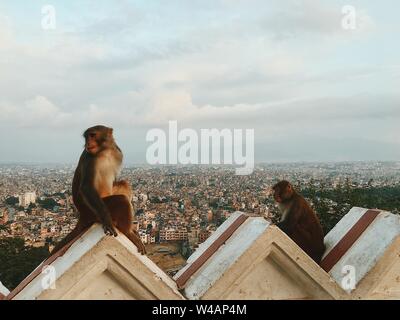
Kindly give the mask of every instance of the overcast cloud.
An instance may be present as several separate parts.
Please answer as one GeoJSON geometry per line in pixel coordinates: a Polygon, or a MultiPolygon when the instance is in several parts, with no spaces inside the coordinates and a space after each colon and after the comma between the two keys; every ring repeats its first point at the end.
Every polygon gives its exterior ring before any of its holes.
{"type": "Polygon", "coordinates": [[[0,141],[2,147],[0,162],[76,162],[83,144],[81,134],[86,127],[100,123],[113,126],[127,163],[144,163],[147,144],[145,138],[147,130],[155,127],[166,128],[169,120],[178,120],[179,128],[255,128],[256,161],[331,161],[354,160],[400,160],[400,92],[400,45],[398,41],[400,3],[394,0],[378,1],[257,0],[169,1],[31,1],[16,0],[0,4],[0,141]],[[55,30],[43,30],[41,9],[44,4],[52,4],[56,11],[57,26],[55,30]],[[355,31],[342,29],[343,5],[354,5],[357,15],[355,31]]]}

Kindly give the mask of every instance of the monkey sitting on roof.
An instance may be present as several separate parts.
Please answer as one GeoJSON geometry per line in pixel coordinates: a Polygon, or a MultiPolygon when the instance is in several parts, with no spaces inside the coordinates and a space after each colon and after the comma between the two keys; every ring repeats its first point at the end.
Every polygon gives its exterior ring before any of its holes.
{"type": "Polygon", "coordinates": [[[283,231],[318,264],[320,263],[325,250],[323,229],[317,216],[303,196],[296,192],[288,181],[281,181],[272,187],[274,199],[277,203],[282,214],[280,221],[277,225],[283,231]]]}

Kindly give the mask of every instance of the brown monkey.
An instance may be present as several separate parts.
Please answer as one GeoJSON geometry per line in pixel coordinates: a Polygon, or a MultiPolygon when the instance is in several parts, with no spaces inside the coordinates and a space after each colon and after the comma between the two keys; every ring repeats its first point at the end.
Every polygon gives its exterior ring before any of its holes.
{"type": "Polygon", "coordinates": [[[117,236],[116,227],[130,239],[137,247],[139,251],[143,254],[145,253],[145,247],[142,242],[139,235],[132,227],[132,213],[133,209],[131,203],[132,195],[132,191],[127,181],[116,181],[116,179],[121,167],[123,156],[113,137],[113,129],[103,126],[96,126],[88,129],[84,132],[85,144],[85,148],[81,156],[73,178],[72,191],[73,201],[80,215],[76,228],[69,234],[53,249],[52,253],[57,251],[91,225],[96,222],[100,222],[103,226],[104,232],[108,235],[117,236]]]}
{"type": "Polygon", "coordinates": [[[325,250],[323,229],[318,218],[313,210],[304,198],[294,190],[291,184],[287,181],[281,181],[274,186],[273,185],[274,197],[282,213],[281,221],[276,225],[280,228],[314,260],[319,264],[325,250]]]}

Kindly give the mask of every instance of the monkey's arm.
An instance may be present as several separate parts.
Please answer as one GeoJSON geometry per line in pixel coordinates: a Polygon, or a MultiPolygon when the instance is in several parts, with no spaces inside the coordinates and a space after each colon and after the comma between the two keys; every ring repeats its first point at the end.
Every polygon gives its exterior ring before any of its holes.
{"type": "Polygon", "coordinates": [[[86,205],[96,214],[103,225],[104,230],[106,234],[117,236],[117,232],[113,226],[111,216],[108,209],[99,195],[98,191],[95,188],[95,166],[92,160],[87,159],[86,165],[82,168],[81,175],[81,182],[79,188],[83,199],[86,205]]]}

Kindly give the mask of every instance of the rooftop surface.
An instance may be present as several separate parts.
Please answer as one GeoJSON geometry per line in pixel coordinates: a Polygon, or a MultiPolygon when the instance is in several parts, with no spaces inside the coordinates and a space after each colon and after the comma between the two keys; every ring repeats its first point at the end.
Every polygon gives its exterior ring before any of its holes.
{"type": "Polygon", "coordinates": [[[9,291],[0,281],[0,300],[5,298],[9,293],[9,291]]]}
{"type": "Polygon", "coordinates": [[[365,216],[370,214],[368,224],[358,237],[349,247],[340,258],[328,272],[339,284],[343,278],[343,271],[345,266],[352,266],[355,268],[356,284],[375,266],[377,262],[383,255],[386,250],[400,234],[400,216],[385,211],[375,210],[370,210],[362,208],[353,207],[337,224],[325,237],[326,251],[323,258],[327,257],[345,236],[353,232],[357,229],[356,225],[362,223],[363,218],[365,223],[365,216]]]}
{"type": "MultiPolygon", "coordinates": [[[[6,298],[11,299],[18,296],[18,299],[31,299],[40,295],[44,290],[42,284],[45,274],[41,272],[44,266],[51,265],[56,270],[56,279],[58,279],[103,239],[108,236],[104,233],[103,228],[98,224],[94,224],[87,230],[68,244],[62,249],[46,260],[40,265],[16,288],[6,298]]],[[[146,256],[139,253],[135,245],[120,232],[117,237],[113,238],[126,248],[146,267],[154,274],[154,277],[159,279],[169,286],[174,291],[180,295],[177,291],[175,282],[167,275],[154,263],[146,256]]]]}
{"type": "MultiPolygon", "coordinates": [[[[15,289],[10,293],[0,282],[0,295],[7,296],[6,299],[36,299],[44,290],[42,285],[45,275],[41,271],[44,266],[49,265],[55,268],[57,279],[71,269],[99,244],[103,242],[103,251],[111,251],[113,256],[120,248],[126,248],[124,255],[128,254],[133,259],[124,267],[136,270],[132,265],[136,265],[141,270],[137,275],[141,282],[146,279],[158,278],[162,281],[155,285],[152,292],[158,291],[163,286],[181,298],[178,287],[184,289],[185,298],[199,300],[211,289],[221,285],[216,282],[223,277],[233,277],[231,267],[241,258],[242,265],[253,259],[261,259],[268,248],[263,246],[267,240],[278,246],[273,255],[273,267],[285,272],[289,272],[285,263],[296,265],[302,275],[313,274],[312,278],[318,285],[328,281],[340,284],[344,276],[342,272],[345,266],[355,267],[356,284],[367,275],[385,253],[388,247],[394,244],[395,239],[399,240],[400,230],[400,216],[385,211],[364,209],[355,207],[351,209],[325,237],[326,250],[321,268],[298,249],[279,229],[275,230],[268,221],[261,217],[253,217],[240,212],[233,213],[189,258],[186,265],[172,279],[145,255],[141,255],[133,244],[122,234],[115,238],[106,236],[101,226],[96,224],[89,228],[54,255],[50,257],[39,266],[15,289]],[[254,258],[242,258],[247,255],[254,258]],[[142,278],[145,273],[148,277],[142,278]],[[324,270],[328,271],[330,278],[324,270]]],[[[264,286],[264,280],[268,283],[280,283],[271,278],[271,270],[266,263],[254,275],[257,279],[251,286],[258,284],[264,286]]],[[[247,266],[239,274],[246,274],[247,266]]],[[[327,290],[331,287],[326,285],[327,290]]]]}
{"type": "Polygon", "coordinates": [[[173,278],[177,281],[194,264],[202,257],[213,244],[218,244],[216,250],[209,259],[202,264],[196,272],[195,276],[188,279],[185,285],[185,294],[188,299],[199,299],[224,273],[254,242],[268,227],[270,223],[264,219],[259,217],[248,217],[240,212],[235,212],[203,243],[199,247],[189,258],[186,266],[177,273],[173,278]],[[224,243],[218,243],[220,238],[240,219],[244,220],[224,243]],[[243,219],[245,217],[248,219],[243,219]]]}

